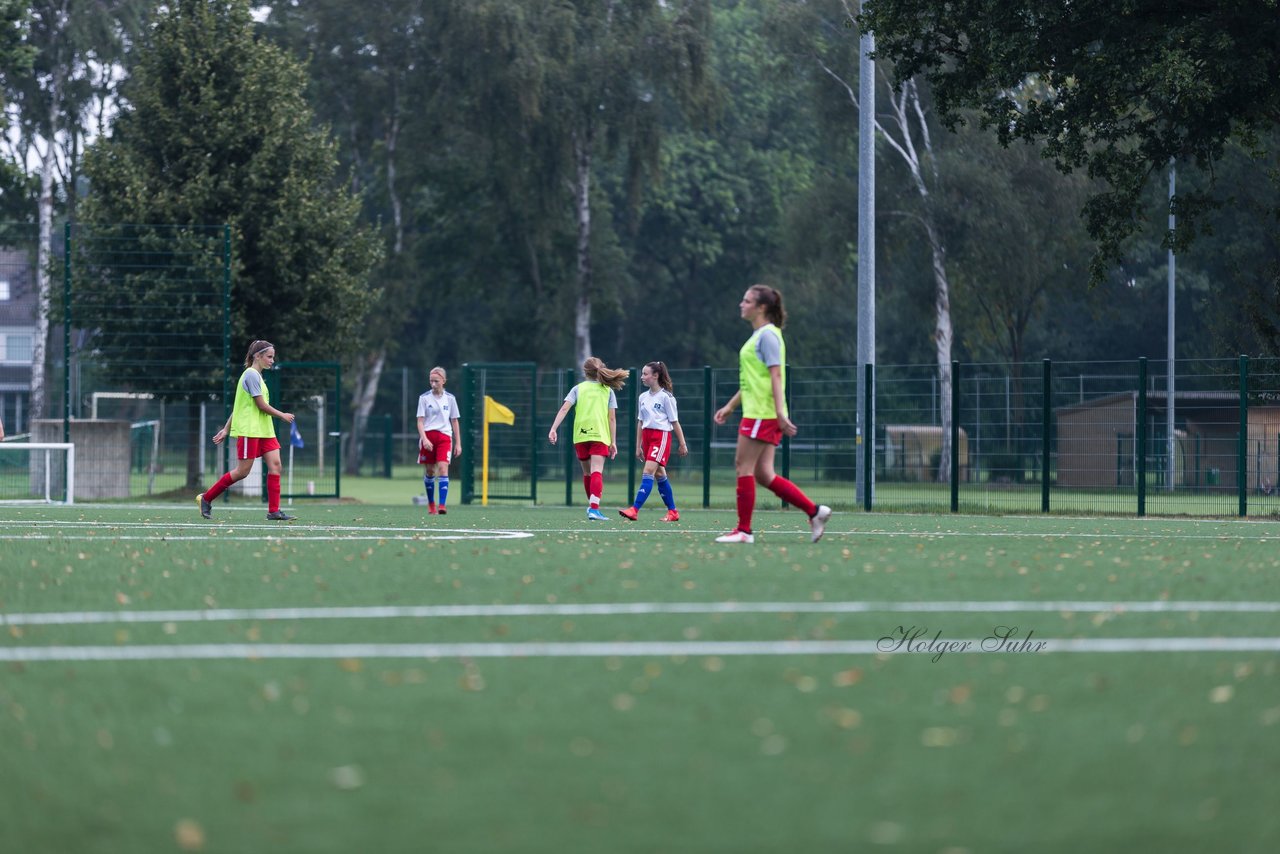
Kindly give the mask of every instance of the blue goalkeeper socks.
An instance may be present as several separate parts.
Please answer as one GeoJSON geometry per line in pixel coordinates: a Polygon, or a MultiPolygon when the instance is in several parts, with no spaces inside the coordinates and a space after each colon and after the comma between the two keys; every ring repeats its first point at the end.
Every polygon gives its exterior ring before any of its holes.
{"type": "Polygon", "coordinates": [[[437,481],[439,488],[439,504],[442,508],[446,504],[449,485],[449,479],[447,476],[437,477],[437,481]]]}
{"type": "Polygon", "coordinates": [[[432,476],[424,476],[424,484],[426,495],[430,504],[435,504],[435,485],[436,479],[432,476]]]}
{"type": "Polygon", "coordinates": [[[663,477],[657,481],[657,488],[665,504],[668,509],[675,510],[676,508],[673,492],[668,478],[663,477]]]}
{"type": "Polygon", "coordinates": [[[654,486],[654,478],[650,475],[642,475],[641,484],[637,492],[633,506],[638,509],[642,507],[647,500],[654,486]]]}

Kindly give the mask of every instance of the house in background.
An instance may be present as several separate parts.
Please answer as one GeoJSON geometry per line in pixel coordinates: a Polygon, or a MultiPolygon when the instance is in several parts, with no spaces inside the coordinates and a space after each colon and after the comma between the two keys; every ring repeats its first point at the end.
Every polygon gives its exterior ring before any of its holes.
{"type": "Polygon", "coordinates": [[[30,417],[29,406],[37,306],[34,262],[29,252],[21,249],[0,248],[0,411],[7,436],[28,432],[30,417]]]}

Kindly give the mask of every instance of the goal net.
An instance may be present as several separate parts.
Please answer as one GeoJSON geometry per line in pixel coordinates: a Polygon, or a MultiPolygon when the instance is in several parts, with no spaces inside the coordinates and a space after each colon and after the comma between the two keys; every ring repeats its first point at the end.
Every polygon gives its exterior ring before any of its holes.
{"type": "Polygon", "coordinates": [[[50,443],[0,442],[0,503],[8,504],[25,503],[74,504],[75,452],[74,444],[50,443]]]}

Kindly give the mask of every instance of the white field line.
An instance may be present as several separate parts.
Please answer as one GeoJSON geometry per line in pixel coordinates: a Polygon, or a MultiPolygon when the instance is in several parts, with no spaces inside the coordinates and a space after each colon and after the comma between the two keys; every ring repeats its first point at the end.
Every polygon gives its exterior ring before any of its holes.
{"type": "Polygon", "coordinates": [[[0,626],[178,623],[246,621],[361,619],[430,619],[468,617],[611,616],[774,613],[809,614],[941,613],[946,614],[1023,613],[1065,612],[1076,613],[1280,613],[1280,601],[1153,601],[927,601],[905,602],[880,601],[782,602],[672,602],[386,606],[294,607],[188,610],[148,610],[0,613],[0,626]]]}
{"type": "MultiPolygon", "coordinates": [[[[137,539],[170,540],[220,538],[234,541],[239,531],[272,531],[279,539],[341,539],[314,535],[351,533],[350,539],[410,539],[415,538],[390,536],[398,534],[416,535],[422,538],[444,538],[444,534],[456,535],[448,538],[526,538],[538,535],[660,534],[718,535],[725,532],[722,528],[691,528],[674,525],[651,527],[619,520],[573,527],[515,529],[437,528],[424,520],[423,526],[330,525],[305,521],[293,523],[247,522],[218,519],[209,522],[129,521],[6,520],[0,523],[0,539],[85,539],[65,531],[79,529],[93,530],[88,539],[137,539]],[[205,532],[200,536],[186,537],[166,533],[174,530],[192,530],[205,532]],[[116,532],[133,530],[150,532],[147,536],[135,537],[116,532]],[[36,532],[48,528],[49,536],[36,532]]],[[[841,531],[828,529],[826,537],[841,538],[939,539],[972,537],[1039,540],[1047,542],[1058,540],[1195,541],[1247,541],[1264,543],[1280,539],[1280,529],[1267,526],[1265,534],[1241,532],[1193,533],[1170,531],[1099,532],[1095,531],[1028,531],[1024,532],[956,529],[934,530],[895,530],[875,528],[841,531]]],[[[807,526],[801,523],[793,530],[760,530],[764,538],[808,535],[807,526]]]]}
{"type": "Polygon", "coordinates": [[[758,656],[924,654],[936,661],[944,654],[1002,654],[1210,652],[1280,652],[1280,637],[1174,638],[1089,639],[1049,639],[1012,643],[1008,648],[996,647],[990,639],[946,641],[946,650],[925,642],[886,647],[883,641],[603,642],[591,643],[280,644],[217,644],[126,646],[20,647],[0,648],[0,661],[16,662],[154,661],[159,660],[365,659],[544,658],[703,656],[725,657],[758,656]]]}
{"type": "Polygon", "coordinates": [[[399,541],[528,539],[535,535],[526,531],[452,528],[379,527],[340,525],[289,525],[278,523],[237,523],[225,524],[126,522],[120,523],[98,522],[57,522],[42,520],[14,525],[25,530],[12,533],[5,531],[6,525],[0,523],[0,540],[83,540],[104,542],[119,541],[204,541],[215,540],[229,542],[264,539],[262,532],[270,532],[265,539],[299,541],[399,541]],[[67,529],[88,529],[87,533],[67,533],[67,529]],[[33,529],[47,529],[49,533],[29,530],[33,529]],[[147,532],[135,534],[121,531],[147,532]],[[171,533],[175,530],[192,533],[171,533]]]}

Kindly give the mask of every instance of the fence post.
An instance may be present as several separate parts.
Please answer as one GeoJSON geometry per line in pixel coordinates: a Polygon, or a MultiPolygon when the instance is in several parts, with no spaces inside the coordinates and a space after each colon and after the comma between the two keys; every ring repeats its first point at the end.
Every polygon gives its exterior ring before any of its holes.
{"type": "MultiPolygon", "coordinates": [[[[781,449],[782,476],[787,479],[791,478],[790,466],[791,458],[791,437],[784,434],[782,438],[781,449]]],[[[784,386],[784,400],[787,410],[789,419],[791,412],[791,401],[792,397],[791,390],[792,383],[788,381],[784,386]]],[[[785,508],[788,504],[784,501],[780,501],[780,507],[785,508]]]]}
{"type": "Polygon", "coordinates": [[[950,508],[953,513],[958,512],[959,484],[959,431],[961,370],[959,361],[952,361],[951,405],[950,492],[950,508]]]}
{"type": "Polygon", "coordinates": [[[1041,511],[1047,514],[1050,510],[1051,430],[1052,425],[1051,404],[1051,360],[1046,357],[1043,361],[1042,423],[1041,496],[1041,511]]]}
{"type": "MultiPolygon", "coordinates": [[[[573,447],[573,425],[575,409],[571,409],[562,423],[558,437],[567,436],[570,441],[560,441],[564,457],[565,471],[565,505],[570,508],[573,504],[572,498],[573,490],[573,466],[575,458],[573,447]]],[[[575,384],[575,374],[573,369],[565,369],[566,390],[572,388],[575,384]]]]}
{"type": "Polygon", "coordinates": [[[469,362],[461,365],[462,376],[459,385],[460,389],[458,406],[460,411],[468,416],[459,425],[467,437],[464,447],[467,456],[459,462],[460,492],[460,504],[470,505],[474,498],[474,483],[473,462],[479,459],[475,452],[474,433],[476,418],[476,411],[472,386],[474,375],[474,371],[469,362]]]}
{"type": "Polygon", "coordinates": [[[394,419],[391,413],[386,413],[383,418],[384,425],[383,461],[384,477],[388,479],[392,478],[393,444],[394,419]]]}
{"type": "Polygon", "coordinates": [[[1135,425],[1135,476],[1137,491],[1137,516],[1145,516],[1146,480],[1146,442],[1148,365],[1146,357],[1139,357],[1139,363],[1137,423],[1135,425]]]}
{"type": "MultiPolygon", "coordinates": [[[[63,356],[64,368],[63,384],[64,388],[63,444],[70,444],[71,390],[70,378],[71,364],[71,344],[72,314],[71,292],[72,270],[72,223],[68,220],[64,225],[64,259],[63,306],[65,317],[63,324],[64,350],[63,356]]],[[[28,412],[28,423],[45,416],[43,412],[28,412]]],[[[33,365],[33,371],[44,371],[44,365],[33,365]]],[[[224,381],[224,400],[227,400],[226,384],[224,381]]],[[[229,414],[230,408],[228,403],[226,407],[229,414]]],[[[46,352],[46,364],[48,359],[46,352]]]]}
{"type": "Polygon", "coordinates": [[[342,382],[341,363],[335,365],[335,379],[333,409],[333,419],[334,431],[325,431],[335,439],[334,458],[335,496],[341,498],[342,456],[342,435],[341,431],[342,419],[342,382]]]}
{"type": "MultiPolygon", "coordinates": [[[[635,438],[638,410],[638,392],[629,393],[629,399],[625,409],[624,424],[619,424],[619,429],[626,437],[625,445],[628,449],[628,488],[627,497],[635,497],[637,490],[636,486],[637,464],[635,438]]],[[[643,388],[639,383],[640,371],[632,367],[629,375],[636,380],[636,384],[643,388]]],[[[619,453],[623,452],[623,435],[615,436],[619,449],[619,453]]]]}
{"type": "Polygon", "coordinates": [[[536,420],[538,415],[538,380],[536,363],[530,363],[530,384],[531,392],[529,421],[530,425],[531,471],[531,501],[535,507],[537,504],[537,488],[539,476],[538,441],[538,428],[536,420]]]}
{"type": "Polygon", "coordinates": [[[1237,454],[1238,488],[1238,515],[1243,518],[1247,513],[1247,483],[1248,479],[1247,464],[1248,412],[1247,392],[1248,388],[1248,355],[1239,355],[1239,426],[1237,454]]]}
{"type": "Polygon", "coordinates": [[[858,437],[863,444],[863,475],[862,480],[864,492],[863,499],[865,511],[870,512],[873,504],[874,458],[874,448],[875,426],[872,420],[874,409],[874,364],[869,362],[865,366],[864,416],[863,421],[864,426],[863,435],[858,437]]]}
{"type": "Polygon", "coordinates": [[[708,365],[704,365],[703,406],[703,425],[704,447],[702,465],[703,506],[705,510],[710,507],[710,495],[712,444],[714,423],[712,419],[713,413],[713,375],[712,368],[708,365]]]}

